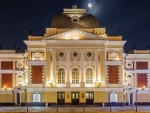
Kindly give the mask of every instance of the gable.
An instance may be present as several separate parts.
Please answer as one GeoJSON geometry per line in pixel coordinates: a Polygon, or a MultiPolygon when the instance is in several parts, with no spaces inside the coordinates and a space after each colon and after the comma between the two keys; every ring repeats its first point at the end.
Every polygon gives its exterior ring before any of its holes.
{"type": "Polygon", "coordinates": [[[59,33],[55,35],[50,36],[43,39],[44,40],[108,40],[108,39],[101,36],[100,36],[86,32],[78,29],[73,29],[68,31],[60,33],[59,33]]]}

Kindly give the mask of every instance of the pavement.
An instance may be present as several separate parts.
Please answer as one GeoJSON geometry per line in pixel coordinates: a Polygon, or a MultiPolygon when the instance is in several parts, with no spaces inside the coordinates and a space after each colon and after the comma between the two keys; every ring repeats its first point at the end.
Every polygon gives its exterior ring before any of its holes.
{"type": "MultiPolygon", "coordinates": [[[[28,112],[26,111],[31,112],[111,112],[109,111],[114,112],[136,112],[136,106],[115,106],[109,107],[111,106],[105,107],[99,106],[95,107],[91,106],[74,106],[76,107],[72,106],[61,106],[55,107],[57,106],[45,107],[38,107],[28,106],[28,108],[25,106],[0,106],[0,112],[28,112]]],[[[138,105],[137,107],[137,111],[140,112],[150,112],[150,105],[148,106],[144,106],[138,105]]]]}

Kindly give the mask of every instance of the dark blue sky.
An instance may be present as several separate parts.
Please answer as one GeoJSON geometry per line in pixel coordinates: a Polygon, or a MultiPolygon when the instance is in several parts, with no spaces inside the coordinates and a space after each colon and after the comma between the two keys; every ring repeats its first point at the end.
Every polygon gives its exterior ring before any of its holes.
{"type": "Polygon", "coordinates": [[[80,8],[87,8],[87,12],[93,14],[98,19],[100,27],[105,27],[106,29],[106,33],[109,35],[118,35],[118,30],[120,29],[122,30],[123,40],[127,40],[127,43],[125,45],[125,50],[127,51],[135,45],[137,49],[146,49],[147,43],[150,47],[150,38],[149,34],[150,30],[150,0],[0,0],[0,45],[1,43],[3,49],[13,49],[13,45],[16,44],[17,48],[21,48],[22,50],[26,48],[26,46],[23,42],[23,40],[27,40],[29,28],[30,29],[32,30],[32,35],[43,35],[45,32],[45,28],[50,27],[53,17],[58,14],[63,12],[63,8],[71,8],[73,4],[75,4],[80,8]],[[90,10],[87,6],[88,2],[92,2],[93,6],[90,10]]]}

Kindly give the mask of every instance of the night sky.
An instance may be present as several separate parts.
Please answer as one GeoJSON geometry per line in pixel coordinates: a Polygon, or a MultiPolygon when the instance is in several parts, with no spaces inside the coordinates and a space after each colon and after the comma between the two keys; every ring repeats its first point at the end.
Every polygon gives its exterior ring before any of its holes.
{"type": "Polygon", "coordinates": [[[13,45],[16,44],[17,48],[21,48],[22,50],[26,49],[26,45],[24,44],[23,40],[27,40],[30,28],[32,31],[32,35],[43,35],[45,32],[45,28],[46,28],[50,27],[53,17],[58,14],[63,12],[63,8],[70,8],[75,4],[80,8],[85,8],[87,9],[87,13],[91,13],[92,14],[98,19],[100,27],[105,27],[107,35],[118,35],[118,31],[121,30],[123,36],[123,40],[127,40],[127,43],[125,45],[125,50],[127,53],[131,47],[132,49],[135,44],[137,50],[138,49],[146,49],[147,43],[150,47],[150,35],[149,37],[150,31],[150,0],[0,0],[0,44],[2,45],[2,49],[13,49],[13,45]],[[88,8],[87,5],[90,1],[93,5],[94,6],[92,8],[88,8]]]}

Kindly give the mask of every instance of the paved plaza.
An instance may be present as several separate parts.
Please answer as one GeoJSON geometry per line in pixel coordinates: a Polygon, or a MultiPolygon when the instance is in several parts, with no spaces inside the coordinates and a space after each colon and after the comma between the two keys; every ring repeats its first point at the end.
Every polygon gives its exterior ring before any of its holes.
{"type": "MultiPolygon", "coordinates": [[[[28,106],[28,112],[111,112],[109,111],[114,112],[136,112],[136,106],[112,106],[110,109],[110,106],[106,107],[96,106],[97,107],[93,106],[75,106],[77,107],[73,106],[61,106],[55,107],[57,106],[45,107],[36,107],[28,106]]],[[[16,106],[18,107],[14,106],[16,107],[12,106],[0,106],[0,112],[27,112],[27,107],[25,106],[16,106]]],[[[140,112],[150,112],[150,105],[148,106],[139,106],[138,104],[137,109],[137,111],[140,112]]]]}

